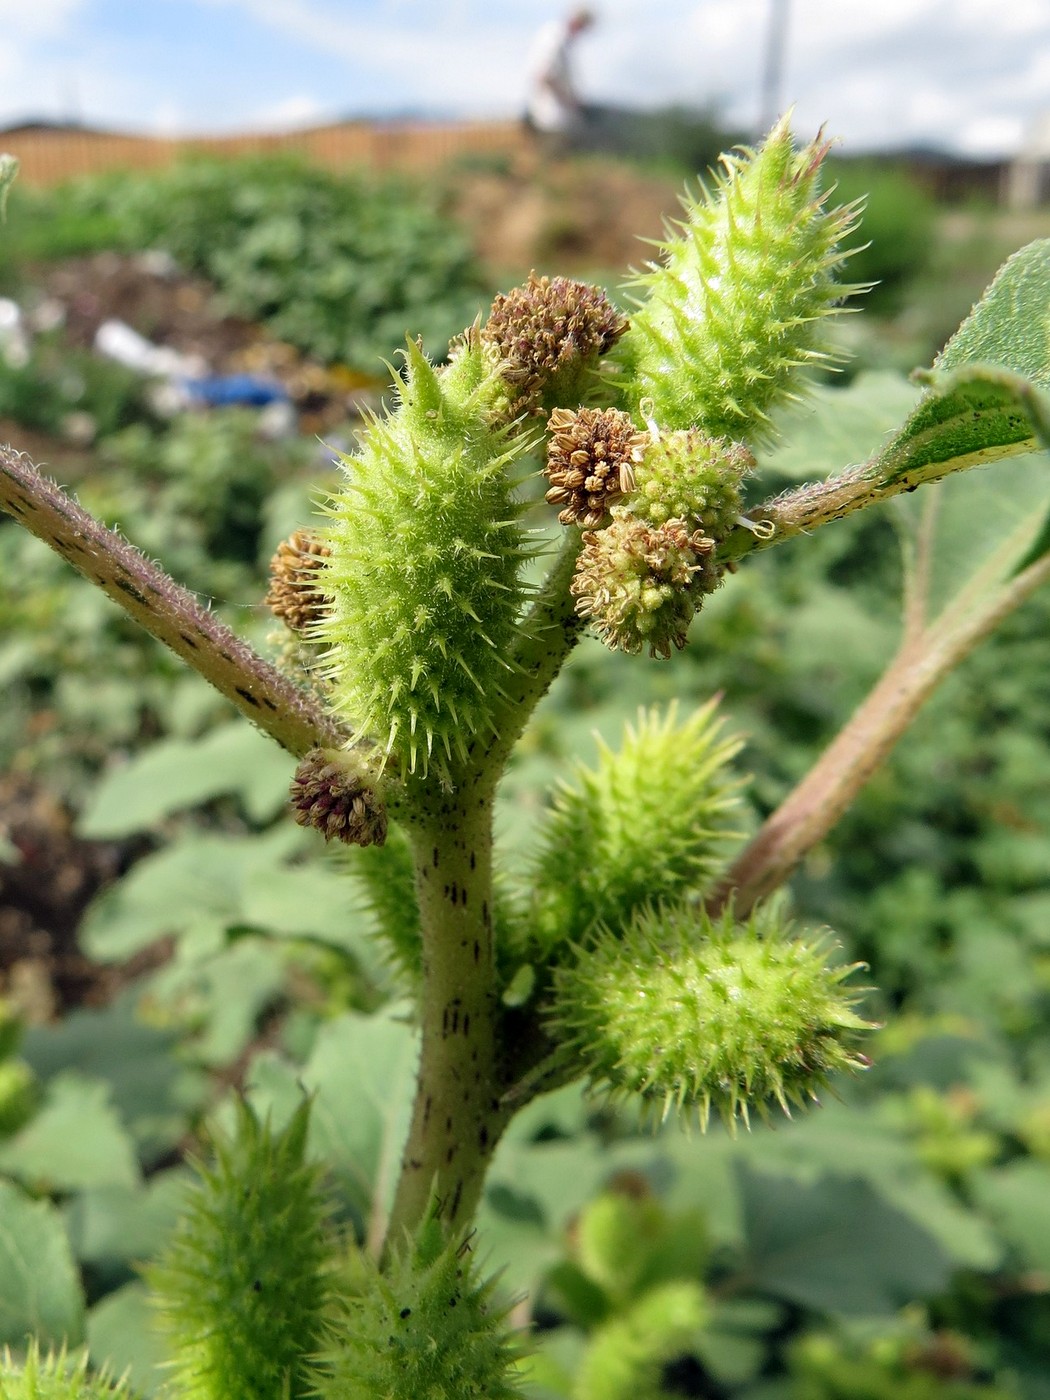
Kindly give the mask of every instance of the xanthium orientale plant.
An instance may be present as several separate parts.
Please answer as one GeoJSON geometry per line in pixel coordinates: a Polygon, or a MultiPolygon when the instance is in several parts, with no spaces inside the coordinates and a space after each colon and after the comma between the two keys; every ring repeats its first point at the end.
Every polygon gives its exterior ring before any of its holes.
{"type": "MultiPolygon", "coordinates": [[[[626,318],[595,286],[533,275],[464,333],[440,368],[410,339],[389,411],[369,421],[319,524],[297,532],[277,551],[267,603],[296,636],[302,674],[271,667],[163,573],[9,451],[0,456],[0,506],[49,543],[300,760],[290,796],[296,821],[355,847],[379,925],[414,1003],[420,1043],[415,1103],[384,1241],[373,1250],[337,1242],[306,1146],[307,1105],[278,1133],[243,1110],[234,1136],[219,1143],[166,1254],[149,1273],[172,1358],[170,1393],[190,1400],[499,1397],[520,1393],[519,1347],[472,1248],[471,1224],[493,1152],[513,1115],[536,1094],[576,1080],[663,1114],[720,1115],[729,1123],[811,1102],[834,1076],[867,1064],[856,969],[836,963],[830,934],[792,926],[776,893],[801,857],[827,832],[940,679],[1050,574],[1047,514],[1023,520],[939,613],[927,597],[933,514],[911,536],[902,646],[882,679],[813,769],[742,849],[735,834],[737,741],[726,736],[711,703],[691,713],[652,710],[555,793],[524,883],[495,878],[493,800],[517,739],[587,628],[611,649],[663,658],[684,645],[697,613],[751,554],[968,467],[1040,448],[1048,436],[1050,243],[1034,243],[1011,259],[923,380],[927,390],[913,414],[877,455],[826,480],[745,508],[748,480],[786,402],[804,393],[807,373],[838,358],[828,327],[862,288],[848,284],[842,243],[860,216],[822,187],[823,139],[798,149],[784,120],[760,147],[724,157],[720,175],[690,197],[647,270],[631,283],[626,318]],[[534,585],[541,536],[529,530],[523,486],[539,453],[562,534],[534,585]]],[[[704,1312],[696,1289],[671,1287],[606,1329],[586,1365],[580,1395],[640,1392],[704,1312]]],[[[32,1353],[24,1371],[6,1363],[3,1394],[91,1390],[83,1372],[32,1353]]]]}

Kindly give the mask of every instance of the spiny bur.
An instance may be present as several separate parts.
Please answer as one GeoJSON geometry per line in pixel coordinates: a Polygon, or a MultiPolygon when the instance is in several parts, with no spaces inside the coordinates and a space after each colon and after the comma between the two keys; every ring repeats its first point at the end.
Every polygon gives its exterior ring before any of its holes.
{"type": "Polygon", "coordinates": [[[316,1394],[320,1400],[512,1400],[521,1394],[513,1378],[520,1351],[506,1322],[506,1310],[494,1299],[495,1281],[482,1279],[467,1240],[446,1240],[436,1220],[428,1219],[413,1240],[406,1239],[382,1271],[363,1255],[356,1256],[356,1296],[346,1300],[344,1323],[336,1329],[333,1348],[322,1353],[316,1376],[316,1394]]]}
{"type": "Polygon", "coordinates": [[[853,1009],[862,992],[843,985],[857,966],[828,966],[832,946],[827,936],[790,932],[774,903],[738,924],[729,911],[717,921],[686,903],[643,910],[626,929],[600,928],[578,952],[577,960],[556,968],[552,1028],[594,1082],[616,1094],[638,1094],[664,1111],[694,1106],[705,1126],[713,1108],[731,1128],[754,1108],[764,1114],[775,1104],[785,1111],[814,1099],[835,1074],[867,1065],[855,1048],[861,1033],[871,1028],[853,1009]]]}
{"type": "Polygon", "coordinates": [[[448,371],[438,372],[414,343],[408,345],[396,409],[371,423],[355,456],[342,458],[346,482],[328,505],[329,524],[321,534],[329,550],[319,575],[328,603],[312,635],[327,648],[322,665],[330,701],[359,734],[373,737],[401,777],[425,777],[432,768],[450,786],[466,761],[471,738],[493,728],[492,713],[511,665],[509,657],[526,591],[518,572],[527,554],[509,470],[529,444],[490,424],[493,376],[485,372],[481,348],[475,336],[468,338],[448,371]]]}
{"type": "Polygon", "coordinates": [[[529,878],[535,893],[534,932],[546,955],[584,937],[597,923],[627,922],[646,902],[675,899],[704,888],[721,865],[727,837],[731,836],[740,783],[729,765],[741,746],[739,739],[724,734],[712,700],[681,720],[676,706],[640,711],[635,725],[628,725],[620,748],[615,751],[600,742],[596,767],[578,765],[573,781],[560,784],[529,878]]]}
{"type": "Polygon", "coordinates": [[[331,1261],[326,1208],[319,1190],[319,1171],[304,1160],[310,1105],[304,1103],[281,1133],[259,1122],[245,1103],[239,1106],[236,1136],[216,1144],[214,1165],[197,1164],[199,1178],[165,1254],[147,1273],[160,1324],[170,1343],[173,1392],[183,1400],[296,1400],[312,1393],[306,1363],[320,1348],[328,1323],[331,1261]]]}
{"type": "Polygon", "coordinates": [[[649,1400],[666,1393],[661,1382],[664,1365],[696,1346],[710,1310],[701,1284],[685,1279],[658,1286],[595,1331],[581,1360],[572,1394],[575,1400],[649,1400]]]}
{"type": "Polygon", "coordinates": [[[685,216],[660,246],[663,257],[635,280],[638,306],[614,353],[617,381],[632,413],[639,414],[643,400],[652,400],[652,414],[663,430],[699,427],[710,436],[752,442],[769,435],[771,410],[798,391],[803,372],[839,358],[825,336],[825,325],[845,295],[862,288],[839,285],[835,278],[845,258],[839,245],[856,224],[856,206],[827,209],[820,186],[821,166],[829,145],[821,137],[797,151],[784,117],[757,152],[748,149],[722,158],[724,169],[710,189],[684,199],[685,216]]]}
{"type": "Polygon", "coordinates": [[[37,1339],[29,1342],[24,1361],[17,1361],[6,1346],[0,1358],[0,1400],[131,1400],[131,1393],[125,1379],[114,1380],[107,1369],[89,1372],[87,1350],[68,1355],[64,1347],[60,1351],[41,1354],[37,1339]]]}

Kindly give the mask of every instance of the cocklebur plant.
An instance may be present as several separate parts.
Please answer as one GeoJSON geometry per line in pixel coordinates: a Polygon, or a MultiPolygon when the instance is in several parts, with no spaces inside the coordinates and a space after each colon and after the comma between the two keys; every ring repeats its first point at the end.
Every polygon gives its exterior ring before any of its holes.
{"type": "MultiPolygon", "coordinates": [[[[332,1236],[316,1175],[304,1165],[305,1108],[281,1135],[247,1115],[202,1181],[185,1225],[151,1275],[173,1350],[172,1394],[278,1396],[305,1388],[334,1398],[516,1394],[519,1360],[470,1229],[491,1158],[512,1116],[541,1091],[581,1079],[611,1097],[706,1121],[713,1108],[728,1124],[812,1102],[836,1074],[867,1064],[860,984],[826,932],[793,927],[775,891],[841,813],[939,680],[1007,613],[1050,576],[1050,502],[1022,518],[939,613],[930,604],[932,513],[907,535],[908,583],[902,646],[882,679],[821,760],[746,845],[738,834],[736,742],[713,711],[644,710],[618,750],[607,748],[555,796],[523,882],[502,874],[493,852],[493,804],[516,742],[586,628],[612,649],[663,658],[684,645],[706,600],[752,553],[964,468],[1033,449],[1049,439],[1048,244],[1034,244],[1011,259],[928,376],[922,403],[881,452],[825,481],[757,504],[751,475],[785,405],[805,392],[807,370],[836,360],[830,326],[852,293],[839,244],[859,215],[821,187],[824,140],[797,149],[785,120],[759,149],[728,157],[714,186],[690,197],[650,268],[633,282],[627,319],[595,288],[563,278],[533,277],[463,335],[443,368],[409,340],[389,411],[367,422],[318,523],[279,550],[268,602],[295,634],[305,679],[270,667],[160,571],[9,452],[0,457],[0,505],[48,542],[300,760],[290,799],[296,820],[347,846],[414,1009],[420,1045],[415,1099],[390,1215],[365,1248],[332,1236]],[[526,482],[540,456],[562,535],[539,582],[526,482]]],[[[703,1324],[703,1296],[668,1285],[645,1294],[603,1335],[578,1394],[651,1389],[661,1361],[703,1324]]]]}

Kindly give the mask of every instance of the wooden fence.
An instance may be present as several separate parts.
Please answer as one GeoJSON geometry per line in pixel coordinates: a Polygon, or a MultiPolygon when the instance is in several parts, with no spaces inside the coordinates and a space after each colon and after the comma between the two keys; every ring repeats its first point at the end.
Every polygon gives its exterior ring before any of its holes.
{"type": "Polygon", "coordinates": [[[518,155],[525,147],[526,135],[516,122],[425,123],[421,122],[347,122],[285,133],[170,139],[103,132],[74,127],[23,126],[0,131],[0,149],[20,158],[20,178],[28,184],[51,185],[71,177],[115,169],[160,168],[192,153],[229,157],[251,153],[297,152],[330,169],[361,168],[375,170],[431,171],[457,159],[472,156],[518,155]]]}

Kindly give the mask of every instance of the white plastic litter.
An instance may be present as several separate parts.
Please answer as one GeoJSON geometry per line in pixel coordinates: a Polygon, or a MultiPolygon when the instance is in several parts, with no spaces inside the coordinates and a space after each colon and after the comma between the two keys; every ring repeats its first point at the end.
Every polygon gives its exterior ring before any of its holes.
{"type": "Polygon", "coordinates": [[[94,342],[97,352],[148,377],[183,379],[195,379],[207,374],[208,366],[201,356],[183,354],[171,348],[155,345],[124,322],[117,319],[109,319],[99,325],[94,342]]]}
{"type": "Polygon", "coordinates": [[[0,356],[11,368],[21,368],[28,362],[30,351],[30,342],[27,334],[21,309],[12,299],[0,298],[0,356]]]}

